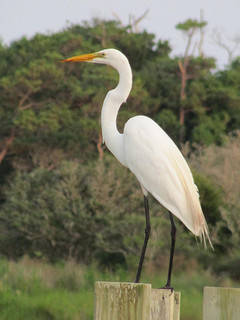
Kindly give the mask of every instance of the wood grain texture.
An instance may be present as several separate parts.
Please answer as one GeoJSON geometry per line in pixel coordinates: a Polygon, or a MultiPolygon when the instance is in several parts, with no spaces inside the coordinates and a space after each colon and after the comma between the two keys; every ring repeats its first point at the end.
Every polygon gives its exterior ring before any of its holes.
{"type": "Polygon", "coordinates": [[[144,320],[149,319],[150,309],[151,288],[151,284],[138,284],[132,283],[110,282],[96,282],[95,287],[95,320],[144,320]]]}
{"type": "Polygon", "coordinates": [[[204,287],[204,297],[203,316],[203,320],[240,320],[240,288],[226,288],[208,287],[204,287]]]}
{"type": "Polygon", "coordinates": [[[175,293],[170,290],[160,289],[152,289],[150,284],[142,284],[115,282],[101,282],[99,281],[95,283],[95,307],[94,320],[180,320],[180,293],[175,293]]]}
{"type": "Polygon", "coordinates": [[[181,301],[181,293],[179,292],[175,292],[174,295],[174,305],[173,320],[180,320],[180,309],[181,303],[180,305],[181,301]]]}
{"type": "Polygon", "coordinates": [[[174,293],[170,291],[172,290],[160,289],[152,289],[151,294],[151,305],[150,320],[159,320],[157,319],[164,320],[173,320],[174,302],[174,293]]]}

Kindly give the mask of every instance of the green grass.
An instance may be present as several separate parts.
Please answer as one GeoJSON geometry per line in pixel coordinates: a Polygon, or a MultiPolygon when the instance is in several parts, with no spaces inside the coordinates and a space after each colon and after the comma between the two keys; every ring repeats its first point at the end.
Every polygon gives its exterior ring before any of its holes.
{"type": "Polygon", "coordinates": [[[32,261],[26,258],[17,263],[4,261],[0,261],[0,320],[28,319],[39,320],[71,320],[78,319],[85,320],[92,319],[92,315],[94,307],[94,302],[93,285],[88,277],[92,278],[93,271],[82,270],[85,268],[72,263],[68,263],[61,265],[53,266],[45,263],[32,261]]]}
{"type": "Polygon", "coordinates": [[[27,293],[16,293],[8,291],[1,292],[0,297],[1,302],[0,305],[1,312],[0,319],[8,320],[25,319],[49,320],[56,319],[62,320],[73,319],[91,319],[91,308],[93,308],[93,304],[91,301],[93,295],[89,292],[70,293],[65,290],[54,290],[51,292],[40,292],[30,295],[27,293]]]}
{"type": "MultiPolygon", "coordinates": [[[[134,278],[134,274],[121,269],[114,273],[107,272],[101,272],[93,267],[82,266],[71,262],[59,264],[55,266],[42,262],[25,258],[16,263],[11,261],[0,260],[0,320],[24,320],[28,319],[35,320],[93,320],[94,302],[94,283],[96,280],[117,281],[130,281],[134,278]]],[[[215,280],[208,272],[198,271],[174,273],[173,282],[176,291],[181,291],[182,296],[181,301],[181,320],[198,320],[202,319],[203,286],[208,285],[231,285],[228,279],[215,280]]],[[[156,277],[157,272],[148,272],[143,275],[143,282],[152,283],[152,286],[156,288],[164,284],[165,277],[156,277]]]]}

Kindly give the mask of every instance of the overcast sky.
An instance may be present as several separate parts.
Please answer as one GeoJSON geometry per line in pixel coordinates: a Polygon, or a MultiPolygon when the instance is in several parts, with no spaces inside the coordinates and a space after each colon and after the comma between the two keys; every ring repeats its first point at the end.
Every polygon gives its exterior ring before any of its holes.
{"type": "MultiPolygon", "coordinates": [[[[86,0],[0,0],[0,37],[5,45],[24,36],[31,38],[36,32],[45,33],[50,33],[59,31],[71,23],[80,23],[84,20],[90,20],[94,17],[102,19],[114,19],[113,12],[117,14],[124,24],[128,23],[130,14],[138,19],[148,8],[149,11],[145,19],[140,23],[139,27],[155,34],[157,39],[168,40],[173,48],[173,54],[179,54],[183,53],[185,45],[185,40],[180,32],[175,29],[176,23],[183,22],[188,18],[200,18],[200,10],[202,9],[204,14],[204,18],[208,23],[204,45],[204,55],[217,57],[218,65],[222,67],[227,61],[228,56],[226,52],[215,44],[212,38],[212,33],[215,28],[218,31],[224,43],[233,48],[234,44],[228,38],[240,37],[240,0],[86,0]]],[[[240,56],[240,45],[235,54],[240,56]]]]}

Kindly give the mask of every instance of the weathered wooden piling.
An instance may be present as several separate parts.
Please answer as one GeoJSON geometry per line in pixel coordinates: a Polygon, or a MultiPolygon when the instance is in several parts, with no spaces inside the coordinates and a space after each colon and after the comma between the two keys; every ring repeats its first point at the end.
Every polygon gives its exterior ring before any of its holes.
{"type": "Polygon", "coordinates": [[[240,320],[240,288],[232,288],[210,287],[204,287],[204,295],[203,316],[203,320],[240,320]]]}
{"type": "Polygon", "coordinates": [[[175,293],[165,289],[152,289],[151,284],[142,284],[115,282],[96,282],[95,287],[95,309],[94,320],[180,320],[180,293],[175,293]]]}

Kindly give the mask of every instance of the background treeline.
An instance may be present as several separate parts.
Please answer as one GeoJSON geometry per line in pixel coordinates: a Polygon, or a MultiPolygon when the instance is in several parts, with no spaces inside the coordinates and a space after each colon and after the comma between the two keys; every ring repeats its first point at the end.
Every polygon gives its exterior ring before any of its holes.
{"type": "MultiPolygon", "coordinates": [[[[120,132],[128,118],[137,114],[148,115],[161,125],[183,151],[194,173],[196,183],[199,188],[202,205],[209,227],[215,251],[204,250],[179,221],[175,263],[177,268],[191,269],[198,263],[218,274],[226,274],[235,279],[240,279],[240,217],[239,213],[240,179],[240,138],[237,131],[240,127],[240,58],[236,59],[222,71],[215,71],[215,60],[202,54],[192,55],[187,51],[180,57],[171,58],[171,49],[168,41],[157,41],[154,35],[146,32],[135,33],[113,21],[96,21],[73,26],[53,35],[37,35],[30,40],[23,38],[8,46],[0,45],[0,177],[0,255],[16,260],[24,255],[53,262],[72,259],[85,264],[96,263],[100,266],[113,268],[118,265],[131,269],[136,267],[144,234],[144,217],[141,191],[135,178],[111,156],[102,144],[99,121],[102,102],[106,93],[117,84],[118,76],[115,70],[107,67],[88,64],[62,64],[58,60],[73,55],[92,52],[111,47],[119,49],[126,54],[133,69],[134,80],[132,92],[126,104],[122,107],[118,119],[118,125],[120,132]]],[[[169,229],[168,216],[155,200],[151,199],[152,236],[147,253],[148,266],[155,268],[165,267],[168,261],[169,229]]],[[[202,29],[206,25],[190,20],[176,27],[188,36],[193,30],[202,29]]],[[[187,47],[193,39],[188,37],[187,47]]]]}

